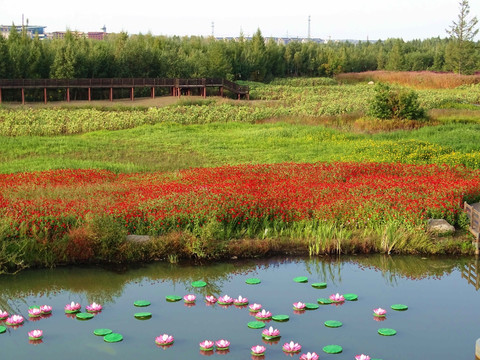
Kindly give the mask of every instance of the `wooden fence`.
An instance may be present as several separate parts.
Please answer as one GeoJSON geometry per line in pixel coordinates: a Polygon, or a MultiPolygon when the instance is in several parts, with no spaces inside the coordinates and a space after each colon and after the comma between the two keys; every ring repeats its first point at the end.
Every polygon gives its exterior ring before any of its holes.
{"type": "Polygon", "coordinates": [[[480,211],[476,209],[476,207],[472,205],[470,205],[466,202],[464,202],[464,210],[467,214],[468,218],[470,219],[469,230],[474,236],[475,237],[476,255],[480,254],[479,244],[480,240],[480,211]]]}
{"type": "Polygon", "coordinates": [[[152,98],[155,98],[155,88],[165,88],[169,89],[172,96],[179,96],[183,91],[190,95],[191,89],[198,89],[204,98],[207,94],[206,88],[219,88],[219,96],[223,96],[224,89],[236,94],[239,100],[242,95],[249,100],[249,87],[240,85],[225,79],[217,78],[186,79],[176,78],[98,78],[96,79],[0,79],[0,104],[2,101],[2,90],[7,89],[17,89],[21,90],[22,104],[25,104],[25,89],[43,89],[44,93],[44,102],[47,103],[47,89],[66,89],[66,99],[70,102],[70,89],[77,89],[79,88],[88,89],[88,100],[91,101],[91,89],[110,89],[109,99],[113,102],[113,89],[130,89],[130,99],[134,101],[134,89],[139,88],[150,88],[152,98]]]}

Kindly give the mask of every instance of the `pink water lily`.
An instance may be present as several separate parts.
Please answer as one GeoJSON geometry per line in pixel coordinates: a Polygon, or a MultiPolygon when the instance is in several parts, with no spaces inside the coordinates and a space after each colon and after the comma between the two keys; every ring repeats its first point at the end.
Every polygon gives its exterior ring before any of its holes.
{"type": "Polygon", "coordinates": [[[260,356],[264,355],[265,351],[266,351],[266,347],[261,345],[256,345],[251,348],[251,354],[255,356],[260,356]]]}
{"type": "Polygon", "coordinates": [[[201,350],[208,351],[213,350],[214,342],[209,340],[205,340],[199,344],[201,350]]]}
{"type": "Polygon", "coordinates": [[[42,313],[43,314],[48,314],[52,312],[52,307],[48,305],[42,305],[41,307],[40,305],[40,309],[42,313]]]}
{"type": "Polygon", "coordinates": [[[8,312],[4,311],[0,309],[0,320],[5,320],[9,316],[8,312]]]}
{"type": "Polygon", "coordinates": [[[300,360],[317,360],[319,359],[319,355],[314,352],[313,353],[307,352],[309,353],[303,354],[300,356],[300,360]]]}
{"type": "Polygon", "coordinates": [[[167,345],[173,344],[174,340],[174,337],[170,335],[166,334],[164,334],[155,338],[155,343],[162,346],[167,345]]]}
{"type": "Polygon", "coordinates": [[[285,352],[292,353],[300,352],[301,348],[301,345],[292,341],[286,343],[282,346],[282,350],[285,352]]]}
{"type": "Polygon", "coordinates": [[[360,355],[356,355],[355,358],[357,360],[369,360],[371,359],[370,356],[362,354],[360,355]]]}
{"type": "Polygon", "coordinates": [[[192,294],[188,294],[183,297],[184,301],[184,302],[189,303],[194,303],[196,300],[196,296],[192,294]]]}
{"type": "Polygon", "coordinates": [[[228,349],[230,345],[230,342],[227,340],[222,339],[217,341],[216,340],[215,346],[216,344],[217,349],[222,350],[228,349]]]}
{"type": "Polygon", "coordinates": [[[380,317],[384,317],[385,316],[387,311],[386,310],[381,308],[378,308],[373,310],[374,314],[374,316],[380,317]]]}
{"type": "Polygon", "coordinates": [[[221,304],[232,304],[234,300],[234,299],[227,295],[225,295],[218,298],[218,303],[221,304]]]}
{"type": "Polygon", "coordinates": [[[15,326],[16,325],[20,325],[24,323],[24,319],[23,316],[19,315],[12,315],[6,319],[6,324],[9,325],[15,326]]]}
{"type": "Polygon", "coordinates": [[[305,303],[299,302],[295,302],[297,303],[293,303],[293,306],[294,310],[304,310],[306,305],[305,303]]]}
{"type": "Polygon", "coordinates": [[[29,339],[32,340],[41,340],[43,337],[43,331],[41,330],[33,330],[29,332],[28,333],[29,339]]]}
{"type": "Polygon", "coordinates": [[[250,305],[249,306],[249,311],[254,312],[258,312],[262,307],[262,305],[260,304],[255,303],[250,305]]]}
{"type": "Polygon", "coordinates": [[[234,300],[234,304],[239,305],[244,305],[248,304],[248,298],[245,298],[240,295],[239,296],[239,297],[235,299],[234,300]]]}
{"type": "Polygon", "coordinates": [[[217,302],[217,298],[215,296],[211,295],[207,295],[205,298],[205,301],[209,303],[213,304],[217,302]]]}
{"type": "Polygon", "coordinates": [[[345,300],[344,296],[339,294],[340,293],[335,293],[337,294],[333,294],[328,298],[334,302],[344,302],[345,300]]]}
{"type": "Polygon", "coordinates": [[[65,311],[73,312],[78,311],[81,309],[81,305],[72,301],[71,303],[66,305],[64,309],[65,309],[65,311]]]}
{"type": "Polygon", "coordinates": [[[42,310],[41,312],[40,308],[30,308],[29,310],[28,308],[28,313],[30,317],[38,317],[42,315],[42,310]]]}
{"type": "Polygon", "coordinates": [[[266,320],[271,318],[272,317],[272,313],[270,311],[266,311],[264,308],[262,311],[258,312],[255,314],[255,318],[260,319],[264,319],[266,320]]]}
{"type": "Polygon", "coordinates": [[[271,325],[268,329],[264,329],[262,332],[262,337],[270,339],[273,338],[279,337],[280,336],[280,332],[278,329],[274,329],[271,325]]]}
{"type": "Polygon", "coordinates": [[[87,306],[86,307],[87,312],[100,312],[102,310],[102,306],[101,305],[94,302],[93,303],[87,306]]]}

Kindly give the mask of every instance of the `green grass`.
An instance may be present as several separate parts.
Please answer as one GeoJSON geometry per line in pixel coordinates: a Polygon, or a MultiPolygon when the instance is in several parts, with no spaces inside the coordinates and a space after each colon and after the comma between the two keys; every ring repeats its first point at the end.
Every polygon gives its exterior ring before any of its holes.
{"type": "Polygon", "coordinates": [[[38,136],[0,137],[0,172],[4,173],[62,168],[99,168],[122,172],[156,171],[160,170],[169,171],[192,167],[208,167],[226,164],[335,161],[378,161],[420,163],[462,163],[473,168],[480,168],[480,124],[452,124],[424,127],[418,130],[371,134],[362,134],[337,130],[321,126],[282,123],[258,124],[236,123],[232,122],[200,125],[188,125],[166,124],[146,125],[127,130],[90,132],[85,134],[65,136],[38,136]]]}

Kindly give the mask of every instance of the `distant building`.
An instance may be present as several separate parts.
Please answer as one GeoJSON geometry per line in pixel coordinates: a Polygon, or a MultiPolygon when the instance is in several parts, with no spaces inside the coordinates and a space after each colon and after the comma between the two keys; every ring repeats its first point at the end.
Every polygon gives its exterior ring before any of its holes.
{"type": "Polygon", "coordinates": [[[87,35],[88,38],[91,39],[100,40],[104,40],[105,36],[106,36],[106,32],[88,32],[87,35]]]}
{"type": "Polygon", "coordinates": [[[43,39],[46,38],[45,30],[46,26],[26,25],[28,26],[14,25],[0,25],[0,31],[1,35],[5,38],[8,38],[11,30],[12,26],[14,26],[17,32],[20,33],[24,30],[25,30],[28,36],[32,38],[33,38],[38,34],[39,39],[43,39]]]}

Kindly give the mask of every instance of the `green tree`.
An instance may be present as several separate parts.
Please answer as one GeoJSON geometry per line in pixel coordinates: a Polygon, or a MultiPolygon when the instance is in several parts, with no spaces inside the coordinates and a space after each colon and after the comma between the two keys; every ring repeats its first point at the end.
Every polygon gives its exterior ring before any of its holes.
{"type": "Polygon", "coordinates": [[[73,35],[71,31],[67,31],[65,35],[65,39],[60,41],[56,51],[53,63],[51,69],[51,78],[64,79],[71,79],[75,77],[76,56],[75,47],[75,40],[73,35]]]}
{"type": "Polygon", "coordinates": [[[461,74],[472,73],[475,68],[475,45],[473,41],[474,37],[478,34],[479,29],[476,28],[479,20],[475,17],[469,19],[470,8],[468,0],[463,0],[459,2],[460,10],[457,21],[453,21],[451,26],[446,30],[450,37],[450,41],[445,51],[445,61],[447,69],[461,74]]]}
{"type": "Polygon", "coordinates": [[[0,79],[4,79],[8,77],[9,76],[10,60],[6,41],[4,37],[0,35],[0,79]]]}

